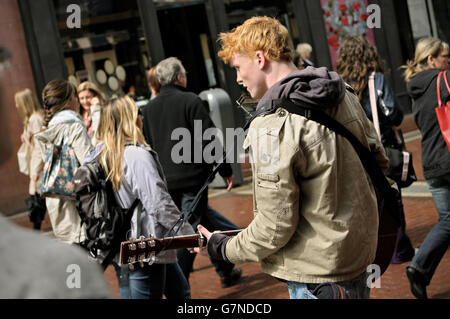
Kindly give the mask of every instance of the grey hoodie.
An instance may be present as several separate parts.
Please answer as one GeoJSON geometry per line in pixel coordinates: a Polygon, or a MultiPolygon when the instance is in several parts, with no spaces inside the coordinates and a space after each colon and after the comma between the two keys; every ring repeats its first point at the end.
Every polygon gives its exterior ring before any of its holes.
{"type": "Polygon", "coordinates": [[[295,102],[323,109],[337,106],[344,98],[346,88],[343,80],[336,72],[330,71],[324,67],[317,68],[311,67],[307,67],[306,69],[293,72],[272,86],[265,94],[258,103],[257,108],[274,99],[287,98],[295,102]]]}
{"type": "MultiPolygon", "coordinates": [[[[122,181],[119,189],[115,194],[116,202],[123,208],[129,208],[137,197],[143,203],[137,207],[133,213],[131,224],[131,237],[138,238],[137,221],[137,215],[138,209],[141,209],[141,230],[140,235],[147,237],[154,237],[161,238],[167,235],[167,231],[179,220],[180,212],[167,191],[167,187],[161,166],[156,153],[142,145],[137,146],[126,146],[124,151],[123,160],[123,172],[122,181]]],[[[157,253],[155,263],[173,263],[177,261],[176,250],[168,250],[157,253]]],[[[195,233],[191,225],[187,222],[183,221],[180,227],[177,226],[178,231],[175,236],[187,235],[195,233]]],[[[104,147],[103,143],[99,143],[87,156],[84,162],[90,162],[99,156],[104,147]]],[[[117,255],[115,261],[118,261],[117,255]]]]}

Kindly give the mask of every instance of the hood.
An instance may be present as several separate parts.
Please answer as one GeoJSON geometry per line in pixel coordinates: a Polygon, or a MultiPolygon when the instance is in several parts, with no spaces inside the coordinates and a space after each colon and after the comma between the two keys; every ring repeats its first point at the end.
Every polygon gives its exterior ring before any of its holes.
{"type": "Polygon", "coordinates": [[[431,84],[436,81],[438,73],[442,70],[434,69],[429,69],[416,74],[407,84],[407,91],[411,98],[416,99],[421,97],[427,90],[431,84]]]}
{"type": "Polygon", "coordinates": [[[104,148],[104,144],[102,143],[100,143],[98,144],[88,152],[82,164],[83,165],[87,163],[92,161],[98,157],[103,150],[104,148]]]}
{"type": "Polygon", "coordinates": [[[43,131],[35,135],[38,140],[47,143],[53,143],[60,136],[61,128],[60,124],[67,123],[71,123],[78,122],[84,126],[84,124],[79,114],[71,110],[64,110],[55,114],[52,118],[48,124],[47,128],[43,131]]]}
{"type": "Polygon", "coordinates": [[[316,68],[312,67],[308,67],[303,70],[298,70],[291,73],[286,77],[272,86],[261,99],[258,104],[257,108],[274,99],[287,98],[295,102],[308,105],[312,107],[321,108],[331,108],[337,106],[342,100],[345,94],[346,87],[344,81],[336,72],[330,71],[325,67],[316,68]]]}

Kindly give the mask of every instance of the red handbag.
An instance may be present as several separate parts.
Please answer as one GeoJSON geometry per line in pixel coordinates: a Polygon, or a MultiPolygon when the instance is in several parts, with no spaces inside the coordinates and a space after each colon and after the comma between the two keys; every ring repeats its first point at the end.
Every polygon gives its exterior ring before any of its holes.
{"type": "Polygon", "coordinates": [[[440,80],[443,73],[444,77],[444,81],[446,85],[448,91],[450,94],[450,88],[447,80],[446,71],[443,71],[439,73],[437,80],[437,87],[438,107],[435,109],[440,128],[449,150],[450,152],[450,100],[445,105],[442,103],[440,91],[440,80]]]}

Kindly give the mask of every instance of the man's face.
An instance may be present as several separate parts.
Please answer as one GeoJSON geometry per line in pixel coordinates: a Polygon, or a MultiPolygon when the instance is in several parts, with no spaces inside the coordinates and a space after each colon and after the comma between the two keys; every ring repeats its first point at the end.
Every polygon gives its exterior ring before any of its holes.
{"type": "Polygon", "coordinates": [[[264,94],[268,90],[264,80],[264,74],[261,70],[260,65],[257,58],[250,58],[247,56],[238,53],[234,53],[231,63],[236,70],[237,76],[237,83],[243,85],[254,99],[260,99],[264,94]]]}

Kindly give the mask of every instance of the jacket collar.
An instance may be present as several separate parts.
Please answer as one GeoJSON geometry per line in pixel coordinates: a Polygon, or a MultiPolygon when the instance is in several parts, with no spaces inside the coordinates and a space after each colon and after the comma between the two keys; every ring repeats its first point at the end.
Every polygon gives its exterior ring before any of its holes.
{"type": "Polygon", "coordinates": [[[160,94],[167,94],[167,92],[179,91],[186,92],[187,92],[187,89],[179,85],[175,84],[170,84],[162,86],[160,90],[160,94]]]}

